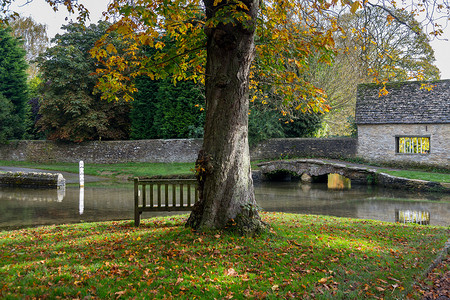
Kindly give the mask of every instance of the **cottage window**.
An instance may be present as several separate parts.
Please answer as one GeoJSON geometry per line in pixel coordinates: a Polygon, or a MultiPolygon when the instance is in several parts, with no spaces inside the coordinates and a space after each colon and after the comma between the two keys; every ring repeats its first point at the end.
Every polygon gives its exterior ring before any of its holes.
{"type": "Polygon", "coordinates": [[[396,138],[396,147],[397,153],[406,154],[426,154],[430,153],[430,137],[410,136],[402,136],[396,138]]]}

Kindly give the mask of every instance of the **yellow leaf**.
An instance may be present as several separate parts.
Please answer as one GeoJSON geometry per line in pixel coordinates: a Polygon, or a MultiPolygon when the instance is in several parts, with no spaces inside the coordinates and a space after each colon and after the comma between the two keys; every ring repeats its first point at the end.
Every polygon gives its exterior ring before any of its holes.
{"type": "Polygon", "coordinates": [[[114,45],[112,44],[108,44],[106,47],[107,52],[110,53],[117,53],[117,51],[114,45]]]}
{"type": "Polygon", "coordinates": [[[319,283],[324,284],[327,282],[327,278],[320,278],[322,279],[318,280],[319,283]]]}
{"type": "Polygon", "coordinates": [[[141,44],[145,45],[149,45],[151,41],[150,37],[146,35],[141,35],[140,37],[139,35],[139,40],[141,43],[141,44]]]}
{"type": "Polygon", "coordinates": [[[359,7],[360,9],[360,5],[359,1],[355,1],[351,6],[351,13],[355,13],[356,12],[359,7]]]}

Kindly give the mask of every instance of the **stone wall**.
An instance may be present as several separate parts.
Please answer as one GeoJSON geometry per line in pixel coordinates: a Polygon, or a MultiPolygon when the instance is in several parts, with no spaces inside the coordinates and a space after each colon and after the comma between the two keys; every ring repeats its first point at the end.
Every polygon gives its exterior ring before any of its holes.
{"type": "Polygon", "coordinates": [[[333,158],[338,159],[343,158],[354,157],[356,154],[357,139],[351,138],[288,138],[286,139],[271,139],[260,143],[251,149],[251,154],[252,160],[297,157],[312,157],[333,158]]]}
{"type": "Polygon", "coordinates": [[[147,140],[125,141],[95,141],[78,144],[74,143],[62,143],[50,141],[16,141],[6,145],[0,145],[0,160],[30,161],[41,162],[77,162],[81,160],[87,163],[109,163],[132,162],[191,162],[195,161],[202,142],[202,139],[174,139],[172,140],[147,140]]]}
{"type": "MultiPolygon", "coordinates": [[[[171,140],[147,140],[125,141],[95,141],[78,144],[70,143],[61,143],[49,141],[13,141],[7,145],[0,145],[0,160],[30,161],[41,162],[77,162],[81,159],[87,163],[151,162],[194,162],[202,143],[202,139],[173,139],[171,140]]],[[[290,139],[272,139],[261,143],[251,149],[251,160],[268,159],[274,159],[290,157],[317,157],[340,158],[355,156],[357,140],[350,138],[320,139],[306,138],[292,138],[290,139]]]]}
{"type": "Polygon", "coordinates": [[[358,139],[357,156],[365,159],[369,161],[386,162],[398,162],[410,164],[417,164],[435,166],[442,168],[450,168],[449,164],[450,160],[450,124],[386,124],[376,125],[358,125],[358,139]],[[430,136],[430,153],[426,154],[408,154],[396,153],[396,136],[430,136]]]}

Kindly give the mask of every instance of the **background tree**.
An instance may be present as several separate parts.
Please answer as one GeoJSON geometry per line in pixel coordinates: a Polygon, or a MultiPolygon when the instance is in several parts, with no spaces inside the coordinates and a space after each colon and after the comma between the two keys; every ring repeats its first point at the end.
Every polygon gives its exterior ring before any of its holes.
{"type": "Polygon", "coordinates": [[[409,80],[413,78],[421,80],[434,80],[439,79],[439,71],[434,64],[434,52],[430,45],[430,40],[425,34],[413,16],[402,11],[396,12],[396,16],[401,17],[408,26],[392,21],[388,12],[378,7],[372,7],[354,14],[344,12],[338,19],[341,35],[335,34],[335,40],[337,52],[331,65],[325,65],[318,62],[318,58],[312,56],[308,75],[314,84],[323,88],[327,95],[328,102],[332,108],[324,117],[324,125],[323,135],[334,136],[351,135],[353,130],[354,114],[356,98],[356,88],[359,83],[368,83],[374,81],[378,83],[409,80]]]}
{"type": "Polygon", "coordinates": [[[42,96],[39,113],[42,117],[36,122],[41,131],[47,133],[47,138],[51,139],[80,142],[84,140],[103,139],[127,139],[129,132],[129,104],[119,101],[109,102],[100,100],[100,95],[94,95],[93,93],[98,77],[92,74],[97,66],[97,62],[91,58],[88,51],[94,45],[96,40],[103,35],[110,24],[100,21],[97,25],[92,24],[88,27],[75,23],[63,26],[66,33],[57,36],[51,41],[57,45],[48,49],[39,59],[39,67],[42,73],[42,96]]]}
{"type": "Polygon", "coordinates": [[[138,77],[136,85],[137,91],[134,98],[130,115],[131,119],[131,137],[135,139],[172,138],[198,138],[203,136],[204,114],[200,106],[204,101],[203,91],[200,86],[190,81],[180,82],[175,85],[168,79],[156,80],[152,80],[147,77],[138,77]]]}
{"type": "Polygon", "coordinates": [[[430,40],[423,30],[415,15],[401,9],[392,8],[388,10],[378,6],[370,6],[354,15],[346,14],[340,21],[346,25],[345,38],[341,40],[342,50],[347,51],[351,47],[357,47],[359,62],[376,83],[382,83],[396,81],[404,81],[413,79],[422,80],[432,80],[439,79],[439,69],[433,65],[435,61],[434,52],[430,44],[430,40]]]}
{"type": "Polygon", "coordinates": [[[12,34],[16,37],[21,39],[23,42],[22,46],[26,52],[26,60],[29,65],[27,72],[30,78],[37,76],[38,72],[37,65],[35,59],[42,53],[46,50],[49,45],[49,39],[47,35],[47,30],[46,25],[37,23],[30,17],[23,17],[19,16],[21,17],[16,18],[9,23],[12,30],[12,34]]]}
{"type": "Polygon", "coordinates": [[[298,110],[294,110],[288,114],[276,106],[272,100],[263,100],[262,103],[256,100],[251,100],[249,116],[249,139],[250,147],[264,140],[272,138],[287,138],[314,137],[321,127],[321,123],[323,118],[323,114],[317,113],[304,113],[298,110]]]}
{"type": "Polygon", "coordinates": [[[157,138],[158,132],[154,125],[155,120],[156,102],[155,97],[158,92],[159,81],[151,79],[145,76],[140,76],[135,79],[137,90],[135,94],[135,101],[133,101],[130,113],[131,127],[131,132],[130,137],[133,139],[152,139],[157,138]]]}
{"type": "Polygon", "coordinates": [[[44,132],[39,132],[39,127],[38,129],[37,123],[41,116],[39,113],[40,104],[41,100],[40,88],[42,84],[41,77],[36,76],[28,80],[29,94],[29,99],[27,105],[28,107],[26,117],[26,131],[23,139],[45,139],[46,135],[44,132]]]}
{"type": "MultiPolygon", "coordinates": [[[[26,70],[28,66],[25,60],[25,51],[21,48],[21,44],[19,40],[11,35],[11,30],[3,25],[0,24],[0,93],[12,104],[10,115],[11,117],[10,130],[8,130],[11,134],[6,135],[10,138],[21,139],[25,130],[25,120],[28,98],[26,70]]],[[[7,101],[3,99],[3,103],[8,106],[7,101]]]]}
{"type": "Polygon", "coordinates": [[[13,115],[12,116],[13,107],[11,101],[9,100],[1,94],[0,95],[0,143],[5,143],[10,139],[13,137],[13,128],[14,124],[13,123],[15,119],[13,115]]]}
{"type": "Polygon", "coordinates": [[[157,107],[155,114],[155,127],[160,133],[160,138],[180,138],[184,137],[191,138],[203,137],[204,114],[203,109],[199,105],[204,103],[204,98],[202,88],[189,81],[180,82],[175,85],[167,80],[163,80],[160,84],[156,99],[157,107]]]}

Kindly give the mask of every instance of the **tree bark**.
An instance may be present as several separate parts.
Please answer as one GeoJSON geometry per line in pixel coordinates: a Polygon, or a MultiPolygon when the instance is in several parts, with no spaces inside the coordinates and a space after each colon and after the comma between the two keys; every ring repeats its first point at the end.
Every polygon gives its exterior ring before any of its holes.
{"type": "MultiPolygon", "coordinates": [[[[226,24],[220,23],[215,27],[205,29],[207,36],[206,93],[206,115],[203,146],[198,158],[196,166],[199,183],[200,199],[194,208],[186,225],[198,230],[222,229],[228,226],[235,227],[243,233],[250,233],[261,230],[264,226],[257,213],[251,171],[248,138],[249,75],[250,67],[254,57],[254,46],[255,23],[259,4],[259,0],[244,0],[249,9],[246,13],[250,16],[250,20],[245,24],[236,22],[226,24]]],[[[218,8],[224,6],[224,0],[217,7],[213,6],[214,0],[204,0],[208,19],[214,18],[218,8]]]]}

